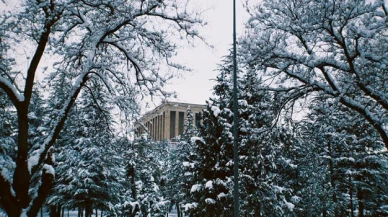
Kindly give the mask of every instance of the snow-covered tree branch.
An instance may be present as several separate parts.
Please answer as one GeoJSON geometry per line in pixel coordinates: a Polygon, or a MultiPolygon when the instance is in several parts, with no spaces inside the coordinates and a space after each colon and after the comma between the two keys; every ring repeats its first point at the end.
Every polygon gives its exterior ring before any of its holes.
{"type": "MultiPolygon", "coordinates": [[[[265,78],[270,77],[275,78],[271,84],[267,83],[270,88],[299,88],[302,84],[310,86],[315,90],[307,95],[314,96],[313,92],[322,92],[358,113],[373,126],[388,148],[388,132],[386,127],[388,110],[388,91],[386,83],[387,79],[388,50],[387,41],[387,17],[385,13],[384,1],[365,1],[361,0],[344,2],[330,1],[319,2],[310,0],[298,1],[290,1],[279,0],[275,1],[266,1],[255,9],[255,14],[251,19],[249,24],[251,27],[247,36],[241,43],[248,63],[252,70],[261,72],[265,78]]],[[[295,102],[296,98],[289,102],[295,102]]]]}
{"type": "Polygon", "coordinates": [[[162,86],[172,75],[160,71],[187,70],[184,66],[171,62],[171,58],[176,54],[179,36],[184,35],[185,42],[201,38],[196,29],[203,24],[196,12],[190,12],[176,0],[151,0],[147,1],[111,0],[94,1],[90,0],[74,1],[75,0],[55,1],[35,0],[37,1],[19,1],[10,3],[4,2],[0,3],[2,8],[18,7],[0,15],[0,90],[6,93],[17,112],[17,123],[15,127],[17,135],[17,151],[12,168],[0,167],[2,174],[0,181],[2,188],[8,189],[0,192],[2,206],[11,217],[26,214],[34,217],[43,203],[53,182],[54,174],[50,171],[54,162],[49,154],[59,136],[71,109],[86,86],[92,80],[102,83],[109,91],[110,103],[125,112],[132,112],[137,109],[136,100],[144,95],[166,95],[162,86]],[[48,114],[51,120],[45,134],[46,138],[39,143],[29,144],[31,101],[38,78],[43,79],[46,87],[54,89],[51,82],[57,77],[64,77],[72,83],[66,95],[60,96],[65,101],[59,101],[55,108],[62,108],[59,113],[48,114]],[[24,47],[27,51],[27,67],[17,63],[23,59],[17,56],[24,47]],[[31,179],[41,173],[40,188],[31,179]],[[49,74],[43,74],[42,68],[48,68],[49,74]]]}

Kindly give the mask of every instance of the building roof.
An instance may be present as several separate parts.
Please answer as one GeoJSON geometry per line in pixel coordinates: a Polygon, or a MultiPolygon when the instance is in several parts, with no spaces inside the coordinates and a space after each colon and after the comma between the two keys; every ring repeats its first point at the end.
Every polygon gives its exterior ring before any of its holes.
{"type": "Polygon", "coordinates": [[[188,103],[180,102],[164,101],[158,106],[152,110],[145,113],[140,119],[141,121],[144,118],[157,112],[163,108],[167,106],[172,107],[189,107],[187,106],[193,107],[206,108],[206,105],[202,104],[198,104],[188,103]]]}

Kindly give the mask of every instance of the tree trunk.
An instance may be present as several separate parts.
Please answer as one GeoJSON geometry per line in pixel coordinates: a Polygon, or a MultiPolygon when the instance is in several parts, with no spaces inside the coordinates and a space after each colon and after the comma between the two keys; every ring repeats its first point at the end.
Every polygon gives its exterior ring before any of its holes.
{"type": "Polygon", "coordinates": [[[56,217],[61,217],[61,213],[62,207],[63,206],[59,205],[57,207],[56,217]]]}
{"type": "Polygon", "coordinates": [[[131,190],[132,198],[137,198],[136,186],[135,181],[135,171],[134,169],[133,174],[131,177],[131,190]]]}
{"type": "Polygon", "coordinates": [[[14,173],[13,182],[13,188],[16,194],[16,198],[18,199],[18,204],[14,204],[13,209],[20,209],[27,208],[30,202],[30,198],[28,192],[29,192],[30,178],[30,173],[28,169],[28,118],[27,116],[28,112],[28,108],[25,108],[25,106],[20,106],[18,109],[18,138],[17,136],[18,143],[18,147],[16,163],[16,168],[14,173]]]}
{"type": "Polygon", "coordinates": [[[181,212],[180,205],[179,207],[179,202],[176,202],[176,206],[177,212],[178,217],[182,217],[181,212]]]}
{"type": "MultiPolygon", "coordinates": [[[[37,216],[39,211],[42,207],[46,200],[46,198],[50,192],[54,185],[54,174],[50,173],[48,168],[44,168],[42,172],[41,183],[41,184],[38,190],[38,196],[34,199],[31,207],[29,211],[28,212],[28,216],[31,217],[37,216]]],[[[53,161],[54,152],[52,148],[48,153],[47,158],[44,162],[46,164],[52,166],[54,163],[54,159],[53,161]]],[[[59,212],[60,215],[60,209],[58,212],[59,212]]]]}
{"type": "Polygon", "coordinates": [[[56,217],[57,216],[56,212],[57,214],[57,207],[54,205],[50,205],[50,215],[48,216],[52,217],[56,217]]]}
{"type": "Polygon", "coordinates": [[[17,200],[13,195],[11,191],[11,183],[10,183],[6,180],[4,178],[1,174],[0,176],[0,200],[2,207],[5,211],[9,217],[20,217],[20,208],[19,204],[17,200]]]}
{"type": "Polygon", "coordinates": [[[364,201],[363,194],[361,188],[358,188],[357,192],[358,206],[358,217],[364,217],[364,204],[363,199],[364,201]]]}
{"type": "Polygon", "coordinates": [[[350,211],[351,217],[356,217],[354,216],[353,203],[353,194],[352,181],[350,173],[349,176],[349,187],[350,203],[350,211]]]}
{"type": "Polygon", "coordinates": [[[91,216],[93,212],[92,203],[93,202],[89,201],[86,203],[85,212],[85,217],[91,217],[91,216]]]}
{"type": "Polygon", "coordinates": [[[334,206],[334,217],[339,217],[339,214],[337,206],[337,199],[335,186],[334,173],[334,164],[332,159],[333,157],[332,149],[330,139],[329,137],[328,145],[329,157],[330,155],[329,165],[330,179],[331,185],[333,189],[333,193],[332,198],[335,208],[334,206]]]}
{"type": "Polygon", "coordinates": [[[256,208],[255,206],[255,214],[254,212],[255,217],[261,217],[261,204],[259,203],[258,203],[256,208]]]}

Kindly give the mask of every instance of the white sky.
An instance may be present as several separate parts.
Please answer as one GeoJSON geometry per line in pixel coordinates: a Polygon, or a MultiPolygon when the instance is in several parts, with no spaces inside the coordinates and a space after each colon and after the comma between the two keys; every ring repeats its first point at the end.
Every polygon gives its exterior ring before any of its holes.
{"type": "MultiPolygon", "coordinates": [[[[233,0],[190,0],[190,5],[193,5],[195,10],[199,11],[203,11],[203,20],[208,24],[199,30],[200,34],[206,39],[207,43],[213,46],[213,49],[198,40],[195,47],[186,47],[178,52],[178,56],[174,59],[178,62],[192,69],[193,71],[179,75],[179,77],[172,79],[165,88],[170,91],[174,91],[178,94],[176,99],[170,99],[170,101],[175,101],[200,104],[205,104],[205,102],[211,95],[211,89],[215,84],[214,80],[218,73],[215,69],[217,68],[217,64],[221,63],[221,58],[227,54],[232,45],[233,35],[233,0]]],[[[244,23],[248,20],[249,15],[243,8],[243,2],[247,0],[236,0],[237,12],[237,37],[241,36],[244,31],[244,23]]],[[[154,98],[154,101],[148,104],[147,108],[143,108],[143,112],[150,110],[159,105],[162,99],[154,98]]],[[[3,2],[0,0],[0,6],[4,6],[3,2]]],[[[11,1],[6,1],[9,3],[14,3],[11,1]]],[[[26,56],[28,52],[24,51],[26,56]]]]}
{"type": "MultiPolygon", "coordinates": [[[[191,3],[197,5],[199,10],[205,10],[203,17],[204,21],[208,23],[204,28],[200,29],[200,34],[207,39],[208,43],[214,46],[213,50],[203,43],[197,42],[197,46],[193,48],[189,47],[179,51],[176,60],[194,71],[186,73],[178,78],[173,79],[167,87],[167,90],[177,91],[177,99],[171,99],[171,101],[175,101],[200,104],[205,104],[205,102],[211,95],[211,90],[215,83],[212,79],[215,79],[218,73],[215,70],[222,57],[228,54],[228,49],[231,48],[233,40],[233,0],[191,0],[191,3]]],[[[236,0],[237,16],[237,37],[244,32],[244,23],[249,19],[249,14],[243,9],[242,0],[236,0]]],[[[152,109],[161,102],[156,99],[146,110],[152,109]]]]}

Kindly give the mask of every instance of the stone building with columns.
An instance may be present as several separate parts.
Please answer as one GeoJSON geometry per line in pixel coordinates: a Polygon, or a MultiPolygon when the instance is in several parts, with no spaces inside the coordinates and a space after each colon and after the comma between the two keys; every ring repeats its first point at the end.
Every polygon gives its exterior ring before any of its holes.
{"type": "Polygon", "coordinates": [[[140,135],[147,131],[148,131],[153,141],[164,141],[162,140],[172,141],[176,137],[183,134],[184,130],[185,123],[187,115],[187,110],[189,106],[193,114],[193,121],[196,127],[201,123],[201,116],[202,110],[207,107],[204,105],[187,103],[175,102],[170,102],[166,101],[151,111],[147,112],[140,120],[140,123],[135,125],[135,135],[140,135]]]}

